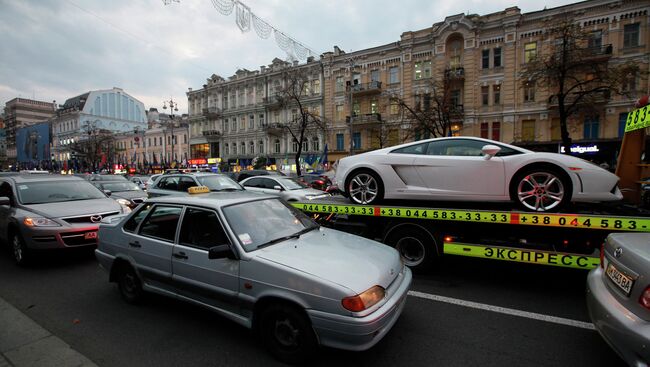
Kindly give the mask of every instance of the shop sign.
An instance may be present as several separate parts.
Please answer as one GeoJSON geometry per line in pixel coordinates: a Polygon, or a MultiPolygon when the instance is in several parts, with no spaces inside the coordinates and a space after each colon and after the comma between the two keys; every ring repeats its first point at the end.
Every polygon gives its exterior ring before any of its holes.
{"type": "Polygon", "coordinates": [[[189,164],[194,165],[200,165],[207,164],[207,160],[204,158],[198,158],[196,159],[189,159],[188,162],[189,164]]]}
{"type": "MultiPolygon", "coordinates": [[[[586,153],[595,153],[600,151],[597,145],[596,144],[593,144],[589,145],[572,145],[570,148],[571,153],[583,154],[586,153]]],[[[564,146],[561,146],[560,151],[561,153],[565,153],[565,150],[564,146]]]]}
{"type": "Polygon", "coordinates": [[[208,164],[216,164],[221,162],[221,158],[208,158],[207,161],[208,164]]]}
{"type": "Polygon", "coordinates": [[[650,126],[650,104],[645,106],[637,109],[628,113],[626,121],[625,131],[626,133],[632,131],[644,128],[650,126]]]}

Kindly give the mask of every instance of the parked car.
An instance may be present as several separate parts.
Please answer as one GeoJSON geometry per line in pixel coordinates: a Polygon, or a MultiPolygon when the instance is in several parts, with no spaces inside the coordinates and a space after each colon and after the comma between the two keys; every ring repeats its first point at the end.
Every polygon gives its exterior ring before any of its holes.
{"type": "Polygon", "coordinates": [[[11,245],[15,262],[21,266],[29,261],[36,250],[57,249],[96,246],[96,241],[98,224],[102,218],[128,212],[129,210],[108,197],[89,182],[77,177],[61,175],[17,175],[0,177],[0,240],[11,245]]]}
{"type": "Polygon", "coordinates": [[[424,140],[369,152],[340,159],[336,173],[336,179],[340,189],[356,204],[374,204],[384,198],[389,199],[437,200],[446,201],[513,201],[525,210],[542,212],[558,210],[572,202],[597,202],[622,200],[622,195],[617,185],[619,177],[587,161],[565,154],[535,152],[492,140],[469,137],[450,137],[424,140]]]}
{"type": "Polygon", "coordinates": [[[145,186],[146,184],[147,189],[153,187],[153,186],[158,178],[162,176],[162,174],[152,174],[147,180],[145,186]]]}
{"type": "Polygon", "coordinates": [[[96,255],[102,267],[108,272],[110,282],[116,282],[123,300],[130,303],[138,302],[146,291],[181,299],[209,309],[248,328],[254,328],[269,351],[282,361],[293,363],[303,361],[320,345],[358,351],[370,348],[382,339],[391,328],[402,312],[412,278],[411,271],[402,263],[397,250],[377,242],[319,226],[304,214],[276,197],[251,193],[245,191],[154,198],[129,215],[103,221],[99,231],[99,244],[96,255]]]}
{"type": "Polygon", "coordinates": [[[587,304],[592,322],[605,341],[631,366],[644,366],[650,363],[650,351],[646,346],[650,344],[650,233],[615,233],[608,236],[601,252],[601,263],[599,267],[590,271],[587,281],[587,304]]]}
{"type": "Polygon", "coordinates": [[[188,188],[199,186],[206,186],[212,191],[241,191],[245,189],[242,186],[228,177],[220,174],[212,173],[205,173],[198,172],[194,173],[174,174],[166,174],[157,179],[154,185],[149,188],[147,192],[149,197],[163,196],[168,195],[187,195],[188,188]]]}
{"type": "Polygon", "coordinates": [[[331,196],[330,194],[312,188],[295,178],[280,176],[258,176],[251,177],[240,182],[248,191],[260,192],[269,194],[278,195],[286,201],[303,201],[317,199],[331,196]]]}
{"type": "Polygon", "coordinates": [[[256,170],[250,170],[240,171],[237,175],[237,181],[240,182],[250,177],[261,176],[270,176],[268,175],[277,176],[285,176],[282,172],[278,171],[258,169],[256,170]]]}
{"type": "Polygon", "coordinates": [[[88,181],[127,181],[129,180],[125,177],[121,175],[111,174],[92,174],[87,176],[88,181]]]}
{"type": "Polygon", "coordinates": [[[305,174],[298,176],[298,180],[317,190],[326,191],[332,184],[332,182],[327,176],[318,174],[311,174],[307,173],[309,174],[305,174]]]}
{"type": "Polygon", "coordinates": [[[111,198],[115,200],[120,204],[128,207],[132,209],[136,207],[147,199],[147,193],[140,189],[138,185],[132,182],[116,181],[96,181],[92,183],[111,198]]]}
{"type": "Polygon", "coordinates": [[[128,180],[136,184],[140,189],[145,190],[147,189],[147,183],[149,179],[152,176],[132,176],[128,178],[128,180]]]}

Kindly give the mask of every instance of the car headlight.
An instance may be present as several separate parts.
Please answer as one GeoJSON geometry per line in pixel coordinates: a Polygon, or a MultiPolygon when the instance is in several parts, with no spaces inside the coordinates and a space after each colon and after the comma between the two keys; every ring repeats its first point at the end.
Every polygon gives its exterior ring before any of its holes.
{"type": "Polygon", "coordinates": [[[41,217],[28,217],[24,218],[23,222],[26,226],[33,227],[54,227],[61,226],[60,224],[50,219],[41,217]]]}
{"type": "Polygon", "coordinates": [[[122,204],[120,204],[122,214],[127,214],[132,212],[130,211],[132,211],[130,207],[122,204]]]}
{"type": "Polygon", "coordinates": [[[359,312],[367,309],[371,307],[380,301],[385,297],[385,292],[384,288],[378,285],[376,285],[358,295],[342,298],[342,306],[346,309],[353,312],[359,312]]]}
{"type": "Polygon", "coordinates": [[[116,199],[116,200],[120,205],[129,206],[131,204],[129,200],[124,199],[120,198],[121,199],[116,199]]]}

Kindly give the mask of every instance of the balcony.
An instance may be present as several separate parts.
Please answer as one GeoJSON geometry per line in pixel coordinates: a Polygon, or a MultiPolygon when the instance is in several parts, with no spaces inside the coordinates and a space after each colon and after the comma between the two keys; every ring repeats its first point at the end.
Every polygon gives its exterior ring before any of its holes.
{"type": "Polygon", "coordinates": [[[208,137],[217,138],[221,136],[221,131],[217,130],[205,130],[201,132],[204,137],[208,137]]]}
{"type": "Polygon", "coordinates": [[[604,60],[609,59],[612,55],[613,48],[611,44],[607,44],[599,46],[589,47],[585,49],[585,57],[591,61],[596,60],[600,60],[600,59],[604,60]]]}
{"type": "Polygon", "coordinates": [[[263,98],[263,102],[266,107],[270,109],[276,109],[281,108],[283,104],[282,99],[278,96],[268,96],[270,97],[265,97],[263,98]]]}
{"type": "MultiPolygon", "coordinates": [[[[372,114],[368,114],[354,115],[354,117],[353,124],[356,126],[361,125],[365,125],[376,124],[381,122],[381,114],[377,113],[370,113],[372,114]]],[[[346,121],[349,121],[349,118],[346,118],[346,121]]]]}
{"type": "Polygon", "coordinates": [[[382,83],[378,81],[372,81],[368,83],[363,83],[353,84],[350,88],[354,96],[359,96],[366,95],[377,94],[381,93],[382,89],[382,83]]]}
{"type": "Polygon", "coordinates": [[[464,67],[450,67],[446,69],[445,70],[445,78],[449,79],[450,80],[460,80],[464,81],[465,78],[464,67]]]}
{"type": "Polygon", "coordinates": [[[207,108],[203,108],[202,110],[202,114],[209,119],[216,119],[220,117],[221,115],[221,109],[220,109],[216,107],[209,107],[207,108]]]}
{"type": "Polygon", "coordinates": [[[270,123],[262,125],[264,131],[272,135],[281,135],[283,132],[284,128],[283,124],[277,123],[270,123]]]}

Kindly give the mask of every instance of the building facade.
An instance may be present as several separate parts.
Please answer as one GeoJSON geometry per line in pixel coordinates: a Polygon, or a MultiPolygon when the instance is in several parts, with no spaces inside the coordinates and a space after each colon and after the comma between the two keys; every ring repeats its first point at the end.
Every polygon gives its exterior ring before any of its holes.
{"type": "MultiPolygon", "coordinates": [[[[290,70],[306,76],[305,89],[300,98],[302,107],[308,110],[315,116],[322,117],[323,106],[322,89],[322,70],[320,62],[311,59],[305,64],[289,63],[275,58],[272,63],[255,71],[239,70],[227,80],[214,74],[201,89],[188,91],[190,142],[190,154],[192,158],[217,158],[233,167],[246,167],[252,165],[253,158],[260,157],[266,158],[269,165],[291,162],[298,149],[286,127],[296,120],[299,111],[296,103],[279,103],[277,98],[288,83],[286,71],[290,70]]],[[[305,160],[313,162],[314,158],[323,154],[325,133],[323,129],[308,128],[303,144],[302,155],[305,160]]]]}
{"type": "Polygon", "coordinates": [[[40,122],[47,121],[54,116],[56,109],[56,103],[40,101],[22,98],[14,98],[6,103],[4,109],[4,122],[6,134],[6,160],[8,165],[15,165],[17,156],[16,143],[16,133],[18,129],[24,128],[40,122]]]}

